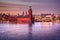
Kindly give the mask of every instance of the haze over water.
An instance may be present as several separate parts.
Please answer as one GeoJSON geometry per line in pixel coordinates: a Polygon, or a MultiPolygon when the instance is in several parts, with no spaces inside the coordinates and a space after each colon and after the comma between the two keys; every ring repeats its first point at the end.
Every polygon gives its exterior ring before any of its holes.
{"type": "MultiPolygon", "coordinates": [[[[60,23],[56,23],[55,21],[55,23],[49,22],[36,22],[33,24],[31,25],[33,26],[29,26],[29,24],[20,24],[10,23],[6,22],[8,23],[0,23],[0,40],[60,40],[60,23]]],[[[28,11],[28,7],[31,6],[32,6],[32,9],[33,13],[31,14],[35,15],[46,14],[54,14],[52,13],[56,14],[60,14],[60,0],[0,0],[0,13],[10,14],[13,15],[22,14],[23,10],[24,12],[24,13],[28,11]]],[[[3,20],[3,22],[4,22],[4,21],[3,20]]]]}
{"type": "Polygon", "coordinates": [[[10,24],[4,23],[6,24],[0,24],[0,40],[60,40],[60,23],[56,23],[52,24],[52,22],[35,22],[35,24],[32,24],[31,28],[28,24],[10,24]]]}

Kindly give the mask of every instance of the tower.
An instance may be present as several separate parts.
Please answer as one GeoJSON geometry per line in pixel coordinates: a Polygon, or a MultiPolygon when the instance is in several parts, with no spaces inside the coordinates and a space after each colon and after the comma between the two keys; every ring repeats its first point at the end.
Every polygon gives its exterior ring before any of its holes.
{"type": "Polygon", "coordinates": [[[32,9],[30,5],[28,11],[28,15],[31,19],[32,17],[32,9]]]}
{"type": "Polygon", "coordinates": [[[31,6],[29,6],[28,12],[28,16],[30,19],[31,24],[32,22],[32,10],[31,6]]]}

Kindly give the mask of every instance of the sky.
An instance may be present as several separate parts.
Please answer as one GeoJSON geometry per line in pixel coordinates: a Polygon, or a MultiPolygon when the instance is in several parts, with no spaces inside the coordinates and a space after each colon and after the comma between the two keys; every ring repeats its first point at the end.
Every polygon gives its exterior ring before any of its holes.
{"type": "Polygon", "coordinates": [[[49,14],[52,13],[56,14],[60,14],[60,0],[0,0],[0,12],[4,12],[14,14],[18,14],[16,13],[22,14],[23,10],[24,12],[28,11],[29,6],[32,6],[33,14],[33,15],[37,15],[49,13],[49,14]]]}

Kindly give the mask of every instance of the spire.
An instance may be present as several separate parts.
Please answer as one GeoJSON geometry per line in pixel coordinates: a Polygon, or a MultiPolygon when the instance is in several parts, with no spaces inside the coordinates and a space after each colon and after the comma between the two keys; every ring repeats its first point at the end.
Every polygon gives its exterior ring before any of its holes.
{"type": "Polygon", "coordinates": [[[32,6],[29,6],[29,8],[30,10],[32,6]]]}

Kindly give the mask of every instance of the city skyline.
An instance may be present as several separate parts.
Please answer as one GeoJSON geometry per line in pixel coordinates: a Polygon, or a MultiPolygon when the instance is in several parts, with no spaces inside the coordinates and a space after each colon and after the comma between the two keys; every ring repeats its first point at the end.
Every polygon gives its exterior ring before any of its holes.
{"type": "Polygon", "coordinates": [[[0,9],[1,13],[2,11],[6,13],[16,13],[14,14],[18,13],[22,13],[23,11],[26,12],[27,11],[29,6],[32,6],[33,14],[38,15],[42,13],[51,13],[60,14],[60,0],[0,0],[0,9]]]}

